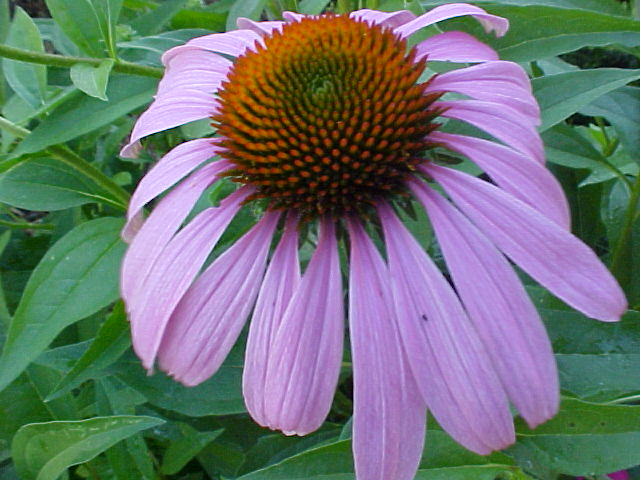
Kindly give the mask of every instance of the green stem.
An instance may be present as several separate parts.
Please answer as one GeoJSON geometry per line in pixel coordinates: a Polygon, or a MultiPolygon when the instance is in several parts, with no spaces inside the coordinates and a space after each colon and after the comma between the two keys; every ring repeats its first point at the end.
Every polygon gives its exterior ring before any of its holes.
{"type": "Polygon", "coordinates": [[[638,175],[633,184],[630,193],[630,198],[625,217],[624,226],[614,250],[612,258],[611,269],[612,272],[618,279],[621,274],[620,270],[624,256],[629,241],[632,234],[634,224],[639,214],[638,209],[638,200],[640,196],[640,175],[638,175]]]}
{"type": "Polygon", "coordinates": [[[27,222],[12,222],[0,219],[0,226],[5,227],[11,229],[45,230],[52,230],[56,227],[52,224],[34,224],[27,222]]]}
{"type": "MultiPolygon", "coordinates": [[[[32,63],[67,68],[79,63],[83,63],[96,66],[100,65],[103,59],[83,57],[65,56],[46,53],[41,53],[0,44],[0,57],[32,63]]],[[[141,65],[121,60],[117,60],[113,67],[114,72],[143,76],[157,78],[161,78],[163,74],[163,69],[155,67],[141,65]]]]}
{"type": "MultiPolygon", "coordinates": [[[[114,182],[100,170],[64,145],[55,145],[47,148],[46,151],[54,157],[70,166],[90,179],[105,191],[111,194],[113,199],[103,198],[104,201],[122,210],[126,210],[129,198],[128,192],[114,182]]],[[[0,128],[9,132],[19,138],[23,138],[31,133],[29,130],[17,125],[5,118],[0,116],[0,128]]]]}

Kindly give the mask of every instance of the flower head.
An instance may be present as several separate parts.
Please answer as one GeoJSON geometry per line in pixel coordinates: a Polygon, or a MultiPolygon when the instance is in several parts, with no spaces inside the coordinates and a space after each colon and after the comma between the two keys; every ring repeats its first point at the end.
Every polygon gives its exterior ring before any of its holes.
{"type": "Polygon", "coordinates": [[[423,27],[454,16],[473,15],[489,31],[504,35],[508,21],[467,4],[448,4],[418,17],[406,11],[387,13],[364,9],[345,16],[305,17],[288,12],[285,22],[239,21],[239,30],[197,38],[164,54],[166,71],[153,104],[139,119],[123,155],[136,154],[141,137],[197,119],[211,118],[218,135],[183,143],[167,154],[144,178],[133,196],[124,235],[131,242],[122,269],[122,292],[131,321],[134,348],[148,370],[157,361],[162,369],[186,385],[196,385],[211,376],[219,367],[251,314],[243,383],[247,410],[258,423],[291,434],[306,434],[318,428],[329,411],[342,360],[344,320],[340,241],[349,247],[348,316],[354,375],[354,452],[358,479],[413,479],[422,452],[426,408],[458,442],[483,455],[515,441],[509,401],[532,427],[553,416],[558,404],[557,375],[550,345],[539,316],[506,257],[553,293],[585,314],[607,321],[617,320],[627,306],[622,292],[595,254],[569,233],[569,213],[561,188],[544,166],[542,143],[538,134],[539,110],[526,75],[518,65],[500,60],[492,49],[463,32],[443,32],[408,48],[406,39],[423,27]],[[448,282],[400,219],[397,210],[412,198],[426,210],[451,275],[448,282]],[[265,212],[255,226],[203,270],[209,254],[241,206],[260,201],[265,212]],[[224,176],[241,185],[217,206],[206,209],[184,224],[201,192],[224,176]],[[440,150],[466,157],[486,172],[492,181],[478,179],[438,160],[440,150]],[[298,251],[301,224],[318,239],[313,256],[301,275],[298,251]],[[428,61],[475,64],[436,75],[427,73],[428,61]],[[442,125],[466,123],[487,133],[485,138],[454,133],[442,125]],[[144,205],[174,185],[145,221],[140,214],[144,205]],[[271,256],[271,245],[280,225],[282,232],[271,256]],[[378,231],[385,252],[375,246],[378,231]]]}

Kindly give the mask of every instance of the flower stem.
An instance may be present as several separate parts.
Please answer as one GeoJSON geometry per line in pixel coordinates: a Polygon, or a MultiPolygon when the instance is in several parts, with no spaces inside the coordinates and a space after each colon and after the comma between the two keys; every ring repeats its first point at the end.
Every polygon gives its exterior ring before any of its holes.
{"type": "Polygon", "coordinates": [[[633,227],[635,222],[640,214],[638,207],[638,202],[640,195],[640,175],[637,175],[631,189],[629,201],[625,216],[624,225],[621,233],[616,244],[612,258],[611,271],[619,280],[622,274],[620,271],[623,261],[625,251],[626,252],[628,244],[633,232],[633,227]]]}
{"type": "MultiPolygon", "coordinates": [[[[32,63],[61,67],[70,67],[76,64],[81,63],[98,66],[103,60],[97,58],[66,56],[46,53],[42,53],[14,47],[8,45],[0,44],[0,57],[32,63]]],[[[161,78],[163,73],[162,68],[141,65],[121,60],[117,60],[113,67],[114,72],[143,76],[157,78],[161,78]]]]}
{"type": "MultiPolygon", "coordinates": [[[[64,145],[55,145],[47,148],[46,151],[54,157],[70,166],[80,173],[90,179],[98,186],[106,192],[111,194],[112,198],[101,197],[105,202],[125,211],[129,198],[128,192],[114,182],[100,170],[64,145]]],[[[5,118],[0,116],[0,128],[9,132],[19,138],[23,138],[31,133],[29,130],[19,126],[5,118]]]]}

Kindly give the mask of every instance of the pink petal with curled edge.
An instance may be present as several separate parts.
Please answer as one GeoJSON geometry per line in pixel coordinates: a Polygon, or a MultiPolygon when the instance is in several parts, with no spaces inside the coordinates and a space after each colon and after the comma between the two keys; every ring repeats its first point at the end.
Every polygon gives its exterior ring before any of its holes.
{"type": "Polygon", "coordinates": [[[440,6],[439,6],[425,13],[414,20],[403,25],[395,30],[400,36],[405,37],[409,36],[422,28],[444,20],[456,17],[470,15],[480,22],[487,33],[495,30],[496,36],[500,37],[504,35],[508,29],[509,23],[507,19],[489,14],[484,10],[478,7],[463,3],[454,3],[440,6]]]}
{"type": "Polygon", "coordinates": [[[290,23],[302,20],[303,18],[307,17],[307,15],[301,14],[294,12],[289,11],[285,11],[284,13],[283,11],[283,18],[284,18],[286,22],[290,23]]]}
{"type": "Polygon", "coordinates": [[[559,387],[554,356],[542,321],[517,276],[505,258],[461,213],[421,181],[412,181],[411,188],[428,213],[456,289],[483,343],[510,398],[532,428],[552,417],[557,411],[559,403],[559,387]]]}
{"type": "Polygon", "coordinates": [[[285,312],[272,346],[272,354],[267,371],[264,410],[270,428],[282,430],[286,434],[304,435],[318,429],[329,412],[339,375],[343,342],[343,302],[340,267],[333,220],[324,219],[321,223],[319,243],[306,271],[285,312]]]}
{"type": "Polygon", "coordinates": [[[348,223],[351,247],[349,283],[349,314],[354,383],[353,446],[356,475],[359,480],[412,480],[420,462],[425,435],[426,406],[418,390],[405,358],[395,315],[389,282],[389,272],[379,253],[358,222],[353,220],[348,223]]]}
{"type": "Polygon", "coordinates": [[[627,304],[624,294],[611,274],[590,249],[578,239],[546,217],[506,192],[488,183],[466,174],[434,165],[424,165],[422,170],[433,177],[445,190],[462,210],[484,233],[501,250],[539,283],[570,305],[589,316],[605,321],[617,321],[626,309],[627,304]]]}
{"type": "Polygon", "coordinates": [[[389,27],[395,29],[415,19],[417,17],[413,13],[407,10],[403,10],[392,12],[384,12],[368,9],[362,9],[350,13],[349,15],[351,18],[366,22],[372,25],[380,25],[389,27]]]}
{"type": "Polygon", "coordinates": [[[528,119],[534,125],[540,125],[540,111],[536,100],[531,93],[531,87],[525,72],[519,65],[511,62],[496,61],[490,62],[437,75],[430,81],[425,93],[436,92],[456,92],[478,100],[494,102],[512,108],[528,119]]]}
{"type": "MultiPolygon", "coordinates": [[[[179,228],[204,190],[218,179],[217,175],[227,168],[226,163],[218,162],[205,166],[178,185],[174,190],[161,200],[147,220],[143,223],[125,254],[121,271],[121,291],[123,299],[128,303],[134,299],[139,289],[147,281],[147,275],[167,244],[179,228]]],[[[132,220],[138,218],[136,222],[140,221],[137,214],[132,220]]]]}
{"type": "Polygon", "coordinates": [[[181,46],[173,49],[166,53],[163,59],[166,66],[165,74],[159,84],[156,96],[156,103],[161,97],[178,95],[183,91],[197,90],[204,93],[213,94],[219,89],[222,82],[227,78],[227,74],[232,65],[230,61],[216,54],[197,47],[181,46]]]}
{"type": "Polygon", "coordinates": [[[237,24],[238,28],[243,29],[250,30],[255,32],[262,36],[268,36],[272,34],[276,30],[280,31],[285,22],[279,21],[263,21],[257,22],[247,18],[241,17],[237,19],[237,24]]]}
{"type": "MultiPolygon", "coordinates": [[[[216,139],[204,138],[182,143],[165,155],[143,178],[138,185],[131,199],[127,213],[127,223],[123,230],[123,237],[132,238],[131,232],[136,226],[133,221],[147,203],[175,184],[205,161],[214,156],[220,149],[216,139]]],[[[222,170],[231,168],[231,164],[223,160],[218,166],[222,170]]]]}
{"type": "Polygon", "coordinates": [[[473,62],[482,62],[498,60],[498,54],[490,47],[470,35],[463,32],[452,31],[435,35],[417,44],[415,48],[417,52],[416,61],[426,57],[430,61],[442,61],[462,63],[473,62]]]}
{"type": "Polygon", "coordinates": [[[484,131],[517,150],[531,157],[540,163],[544,163],[544,152],[542,142],[535,126],[518,112],[506,106],[493,102],[470,100],[458,100],[456,101],[445,101],[437,102],[437,107],[447,109],[440,115],[444,117],[451,118],[466,122],[484,131]]]}
{"type": "Polygon", "coordinates": [[[247,342],[243,376],[243,394],[247,408],[253,419],[260,425],[267,426],[268,422],[264,414],[265,383],[267,367],[271,359],[271,352],[275,335],[280,325],[287,306],[299,284],[301,276],[298,255],[298,244],[297,221],[295,215],[290,215],[283,235],[274,253],[264,278],[251,321],[247,342]]]}
{"type": "Polygon", "coordinates": [[[140,116],[135,125],[128,144],[120,152],[120,156],[128,158],[139,152],[139,140],[148,135],[204,118],[212,116],[217,110],[218,101],[212,94],[193,89],[181,89],[178,95],[167,94],[157,98],[145,112],[140,116]]]}
{"type": "Polygon", "coordinates": [[[141,359],[145,368],[151,369],[170,317],[222,234],[239,209],[242,201],[254,190],[244,187],[225,198],[217,208],[209,208],[200,213],[169,242],[153,265],[141,288],[127,304],[131,325],[134,350],[141,359]]]}
{"type": "Polygon", "coordinates": [[[534,208],[564,228],[570,231],[570,223],[571,219],[568,204],[561,186],[553,175],[544,166],[513,150],[497,143],[477,138],[440,132],[435,132],[429,136],[429,140],[468,157],[487,173],[500,187],[534,208]]]}
{"type": "Polygon", "coordinates": [[[483,454],[505,447],[516,440],[507,398],[488,355],[454,291],[431,260],[398,219],[387,204],[379,204],[378,209],[385,237],[394,302],[402,339],[414,377],[428,407],[443,428],[458,442],[472,451],[483,454]]]}
{"type": "Polygon", "coordinates": [[[252,308],[262,280],[267,256],[275,227],[280,216],[279,212],[267,212],[261,221],[216,260],[187,291],[172,314],[158,353],[160,367],[185,385],[192,386],[199,384],[215,373],[226,357],[236,340],[252,308]]]}
{"type": "Polygon", "coordinates": [[[255,49],[255,42],[262,43],[262,35],[250,30],[233,30],[228,32],[211,34],[195,38],[187,42],[186,45],[199,47],[210,51],[220,53],[237,57],[241,55],[248,49],[255,49]]]}

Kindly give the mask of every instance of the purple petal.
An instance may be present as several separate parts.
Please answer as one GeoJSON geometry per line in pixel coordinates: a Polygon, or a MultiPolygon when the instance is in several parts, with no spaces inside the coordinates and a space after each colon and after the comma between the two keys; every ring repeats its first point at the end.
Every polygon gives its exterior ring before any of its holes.
{"type": "Polygon", "coordinates": [[[198,47],[185,45],[173,48],[164,54],[162,60],[166,68],[165,73],[159,84],[158,91],[156,98],[167,94],[174,95],[182,89],[191,90],[196,90],[212,94],[217,91],[222,81],[226,79],[228,72],[232,65],[230,61],[221,56],[198,47]]]}
{"type": "Polygon", "coordinates": [[[456,70],[437,75],[430,81],[426,93],[433,92],[456,92],[478,100],[494,102],[512,108],[528,119],[535,126],[540,125],[540,113],[538,104],[531,92],[531,86],[524,70],[518,65],[511,62],[495,61],[456,70]]]}
{"type": "Polygon", "coordinates": [[[195,38],[189,41],[186,45],[200,47],[210,51],[220,53],[237,57],[245,53],[246,49],[254,49],[256,42],[262,44],[262,35],[250,30],[234,30],[224,33],[217,33],[195,38]]]}
{"type": "Polygon", "coordinates": [[[488,183],[466,174],[433,165],[425,165],[423,170],[441,184],[446,191],[472,221],[508,256],[539,283],[570,305],[589,316],[605,321],[616,321],[628,307],[622,291],[613,277],[592,251],[578,239],[543,215],[511,195],[488,183]]]}
{"type": "Polygon", "coordinates": [[[508,29],[509,23],[507,19],[489,14],[484,10],[478,7],[463,3],[453,3],[437,7],[396,29],[396,33],[403,37],[409,36],[422,28],[444,20],[456,17],[470,15],[480,22],[487,33],[495,30],[496,36],[500,37],[504,35],[508,29]]]}
{"type": "Polygon", "coordinates": [[[252,308],[262,280],[267,256],[275,227],[280,216],[279,212],[267,212],[262,220],[215,261],[186,292],[171,316],[158,353],[160,367],[185,385],[192,386],[199,384],[215,373],[226,357],[236,340],[252,308]]]}
{"type": "Polygon", "coordinates": [[[282,430],[286,434],[304,435],[319,428],[329,412],[339,375],[343,342],[343,304],[339,258],[333,221],[324,219],[321,226],[319,243],[299,286],[288,305],[272,346],[272,354],[267,371],[265,399],[265,414],[270,428],[282,430]]]}
{"type": "Polygon", "coordinates": [[[377,480],[413,480],[420,461],[425,433],[426,406],[418,390],[405,358],[398,329],[388,277],[389,272],[379,253],[358,222],[350,221],[349,228],[351,247],[349,286],[349,311],[354,383],[353,445],[356,475],[358,479],[377,480]]]}
{"type": "Polygon", "coordinates": [[[384,12],[368,9],[362,9],[349,13],[350,18],[351,18],[366,22],[372,25],[380,25],[389,27],[395,29],[415,19],[417,17],[413,13],[407,10],[403,10],[391,12],[384,12]]]}
{"type": "MultiPolygon", "coordinates": [[[[127,215],[127,222],[123,231],[123,238],[132,239],[136,230],[134,219],[141,211],[144,205],[175,184],[204,162],[212,157],[220,150],[215,139],[204,138],[182,143],[164,156],[143,178],[137,187],[131,199],[127,215]]],[[[221,171],[232,166],[224,160],[218,166],[221,171]]]]}
{"type": "Polygon", "coordinates": [[[467,156],[486,172],[502,188],[540,212],[564,228],[570,231],[570,211],[562,188],[556,179],[544,166],[513,150],[497,143],[477,138],[438,132],[434,132],[429,139],[442,145],[451,150],[467,156]]]}
{"type": "Polygon", "coordinates": [[[134,349],[142,361],[145,368],[151,370],[167,324],[172,313],[187,290],[225,229],[237,212],[241,203],[253,190],[245,187],[235,192],[222,201],[219,207],[206,209],[198,215],[168,243],[149,271],[148,275],[140,283],[140,287],[127,304],[131,324],[134,349]]]}
{"type": "Polygon", "coordinates": [[[398,219],[387,204],[380,204],[378,210],[382,223],[389,262],[391,285],[403,343],[415,379],[428,407],[440,424],[455,440],[474,452],[488,455],[492,450],[503,448],[516,440],[507,398],[488,355],[453,290],[434,264],[398,219]]]}
{"type": "Polygon", "coordinates": [[[559,388],[556,367],[552,349],[540,317],[511,266],[495,247],[456,209],[422,182],[413,180],[411,188],[428,213],[456,288],[472,321],[492,360],[501,381],[512,401],[532,428],[552,417],[557,411],[559,403],[559,388]]]}
{"type": "Polygon", "coordinates": [[[285,11],[282,15],[286,22],[290,23],[300,21],[304,18],[308,16],[307,15],[301,14],[294,12],[289,11],[285,11]]]}
{"type": "Polygon", "coordinates": [[[251,321],[246,349],[243,377],[243,394],[248,411],[257,423],[264,426],[269,425],[264,413],[265,384],[267,367],[271,359],[271,352],[276,332],[280,326],[285,310],[300,282],[300,269],[298,255],[298,244],[297,221],[295,215],[290,215],[283,235],[274,253],[264,278],[251,321]]]}
{"type": "Polygon", "coordinates": [[[257,22],[247,18],[241,17],[237,19],[237,24],[238,28],[252,31],[262,36],[268,36],[272,34],[276,30],[281,31],[284,24],[284,22],[280,21],[263,21],[257,22]]]}
{"type": "MultiPolygon", "coordinates": [[[[149,272],[167,244],[179,228],[204,190],[218,179],[217,175],[228,167],[222,162],[217,162],[205,166],[182,182],[159,203],[147,220],[143,223],[128,249],[124,258],[121,273],[121,291],[123,299],[127,302],[131,301],[136,295],[139,287],[143,285],[149,272]]],[[[137,214],[132,219],[130,228],[134,228],[134,219],[139,218],[137,214]]]]}
{"type": "Polygon", "coordinates": [[[119,154],[123,157],[134,157],[139,151],[139,140],[146,136],[196,120],[212,116],[217,110],[218,101],[212,94],[193,89],[181,89],[179,95],[167,94],[157,98],[145,112],[140,116],[135,125],[129,142],[119,154]]]}
{"type": "Polygon", "coordinates": [[[463,63],[472,62],[481,62],[498,60],[498,55],[492,48],[476,39],[472,36],[463,32],[453,31],[435,35],[417,44],[416,47],[417,55],[416,60],[422,59],[426,56],[429,61],[443,61],[463,63]]]}
{"type": "Polygon", "coordinates": [[[437,101],[438,108],[446,108],[445,112],[440,115],[444,117],[460,120],[468,123],[486,132],[519,151],[530,156],[539,162],[544,164],[544,152],[542,142],[536,128],[528,119],[509,107],[493,102],[471,100],[437,101]]]}

